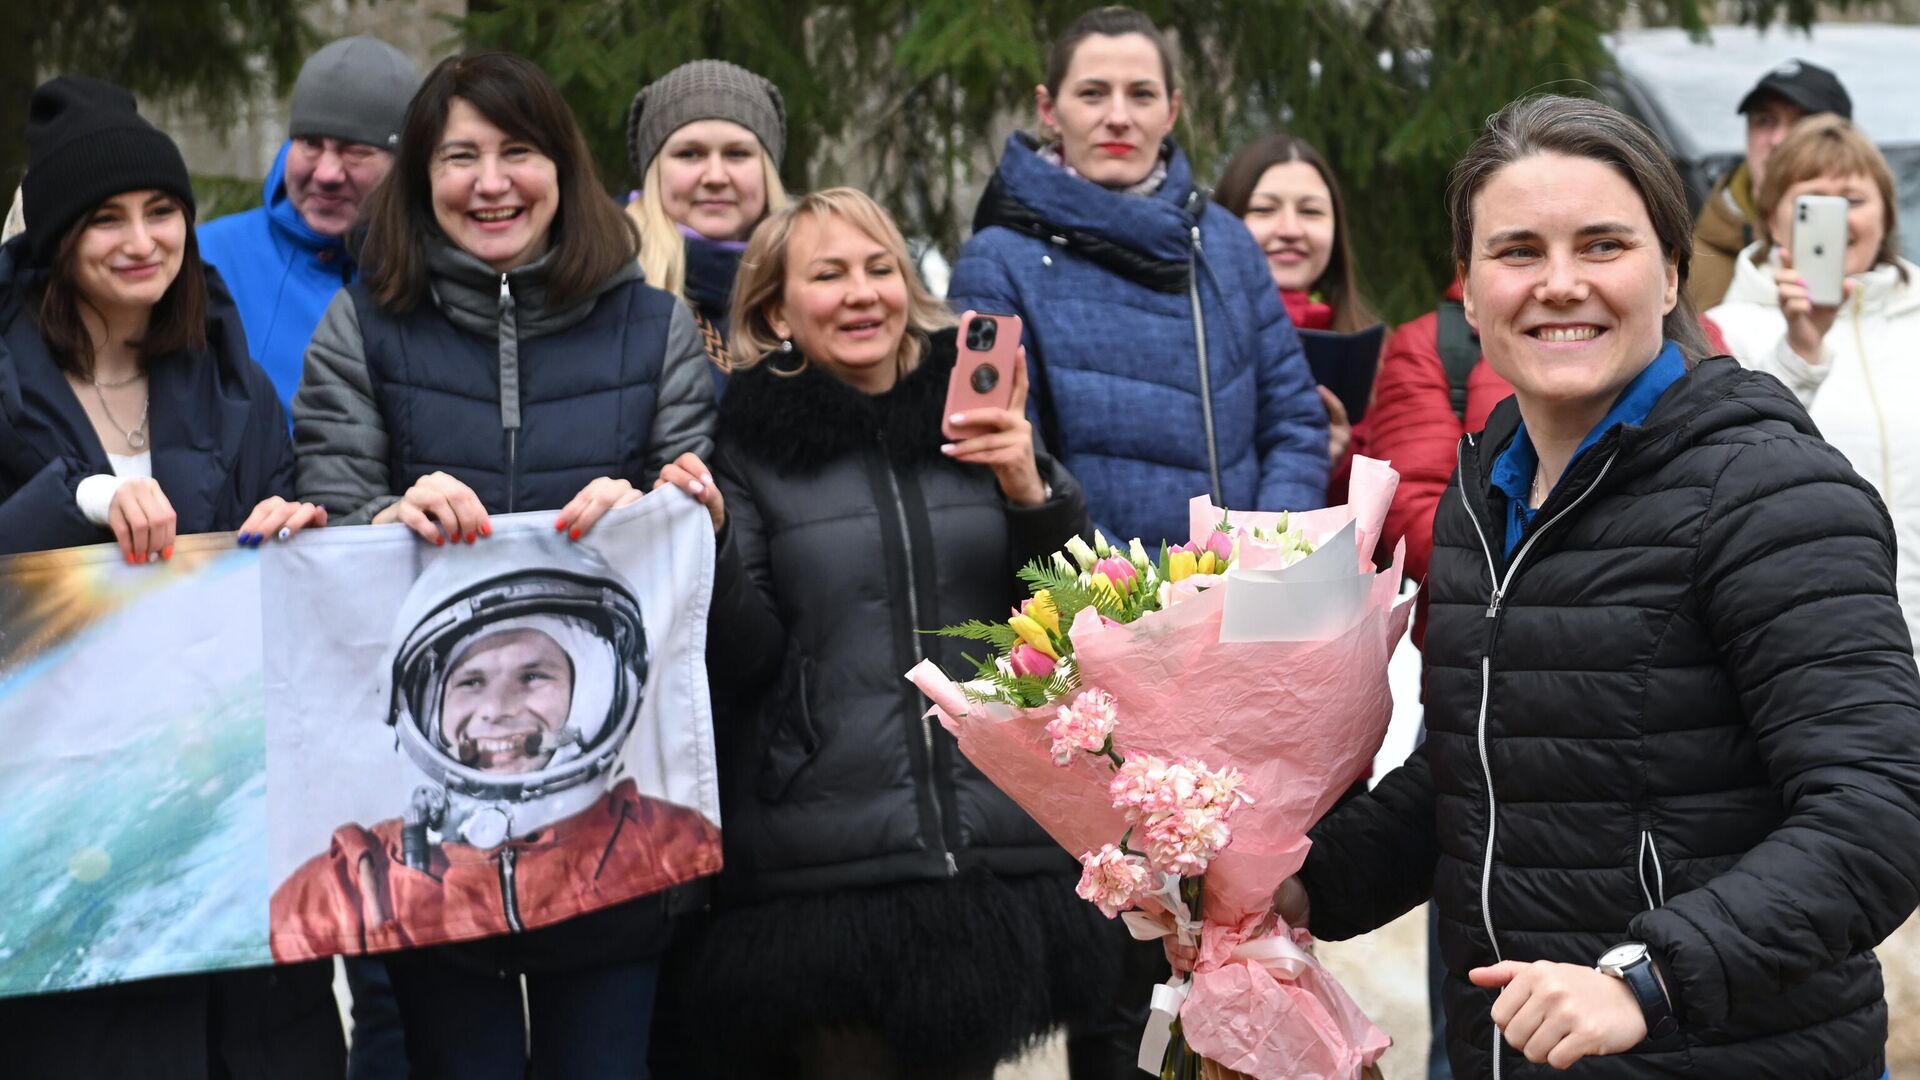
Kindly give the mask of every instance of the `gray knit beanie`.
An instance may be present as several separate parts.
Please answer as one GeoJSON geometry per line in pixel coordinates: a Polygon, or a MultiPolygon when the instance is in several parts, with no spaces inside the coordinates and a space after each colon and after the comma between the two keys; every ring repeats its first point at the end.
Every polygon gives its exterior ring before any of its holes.
{"type": "Polygon", "coordinates": [[[695,121],[714,119],[732,121],[754,133],[777,169],[781,166],[786,136],[786,115],[783,97],[771,81],[727,61],[705,59],[683,63],[640,91],[633,100],[628,119],[629,160],[636,178],[643,178],[650,163],[673,132],[695,121]]]}
{"type": "Polygon", "coordinates": [[[304,63],[295,82],[291,100],[290,137],[328,137],[392,150],[397,148],[407,106],[420,84],[420,75],[411,60],[397,48],[370,36],[356,36],[333,41],[312,54],[304,63]]]}

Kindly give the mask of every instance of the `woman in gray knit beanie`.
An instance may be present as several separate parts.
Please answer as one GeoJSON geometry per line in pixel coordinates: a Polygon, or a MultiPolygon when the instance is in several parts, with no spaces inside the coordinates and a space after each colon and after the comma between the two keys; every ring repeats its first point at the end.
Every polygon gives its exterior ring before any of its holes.
{"type": "Polygon", "coordinates": [[[628,125],[629,159],[642,188],[627,210],[641,232],[640,266],[648,283],[677,295],[694,310],[718,383],[727,366],[727,312],[741,252],[755,225],[788,202],[778,172],[785,146],[786,114],[781,92],[766,79],[727,61],[703,59],[681,65],[638,92],[631,107],[628,125]]]}

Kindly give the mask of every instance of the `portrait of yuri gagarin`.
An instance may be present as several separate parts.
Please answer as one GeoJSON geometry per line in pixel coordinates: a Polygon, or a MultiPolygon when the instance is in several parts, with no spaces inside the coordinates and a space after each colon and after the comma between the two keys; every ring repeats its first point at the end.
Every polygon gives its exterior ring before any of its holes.
{"type": "Polygon", "coordinates": [[[273,956],[282,961],[392,949],[532,929],[719,870],[721,833],[700,811],[641,793],[621,767],[628,736],[641,714],[648,673],[647,637],[635,591],[591,548],[552,536],[522,536],[513,544],[446,550],[419,576],[402,605],[388,653],[385,724],[370,728],[401,750],[412,782],[396,797],[398,815],[367,827],[353,822],[335,829],[327,850],[307,860],[276,888],[270,903],[273,956]]]}

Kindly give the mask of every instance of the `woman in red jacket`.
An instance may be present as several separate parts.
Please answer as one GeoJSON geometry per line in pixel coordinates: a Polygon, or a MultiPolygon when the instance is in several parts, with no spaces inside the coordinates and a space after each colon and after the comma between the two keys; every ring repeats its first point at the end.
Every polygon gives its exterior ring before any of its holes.
{"type": "MultiPolygon", "coordinates": [[[[1358,288],[1344,200],[1334,174],[1317,148],[1298,136],[1280,132],[1255,140],[1238,151],[1223,170],[1214,200],[1244,222],[1267,259],[1268,269],[1290,319],[1297,329],[1350,333],[1380,322],[1358,288]]],[[[1363,448],[1365,424],[1352,425],[1339,398],[1324,386],[1318,392],[1329,414],[1330,503],[1343,502],[1352,453],[1363,448]]]]}

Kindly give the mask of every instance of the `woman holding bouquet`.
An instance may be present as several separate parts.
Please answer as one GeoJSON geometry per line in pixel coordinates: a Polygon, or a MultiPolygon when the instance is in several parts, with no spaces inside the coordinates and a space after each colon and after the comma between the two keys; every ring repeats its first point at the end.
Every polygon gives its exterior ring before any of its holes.
{"type": "Polygon", "coordinates": [[[1036,452],[1017,366],[1011,407],[962,413],[963,439],[942,436],[943,404],[957,352],[952,316],[920,286],[897,226],[864,194],[843,187],[809,195],[768,218],[748,244],[732,312],[735,372],[723,403],[714,470],[688,455],[664,477],[708,504],[721,537],[709,652],[721,741],[726,863],[711,925],[677,960],[665,996],[685,1014],[658,1038],[685,1040],[705,1061],[676,1065],[673,1075],[887,1078],[990,1077],[994,1067],[1095,999],[1114,962],[1098,911],[1074,897],[1075,863],[965,760],[902,674],[927,655],[958,665],[965,644],[920,631],[968,619],[999,621],[1025,593],[1014,571],[1089,527],[1079,484],[1055,462],[1036,452]]]}
{"type": "Polygon", "coordinates": [[[1585,1077],[1761,1075],[1870,1080],[1883,1072],[1888,1012],[1873,948],[1913,912],[1920,885],[1920,683],[1895,588],[1895,537],[1885,509],[1782,385],[1724,358],[1707,359],[1688,295],[1689,223],[1680,180],[1649,135],[1619,113],[1595,102],[1536,96],[1499,112],[1455,171],[1449,199],[1464,304],[1492,367],[1515,388],[1481,433],[1461,440],[1454,483],[1435,520],[1426,688],[1428,739],[1406,765],[1319,825],[1305,870],[1280,893],[1281,913],[1334,940],[1369,931],[1430,898],[1438,905],[1451,1063],[1458,1076],[1540,1076],[1575,1065],[1585,1077]]]}

